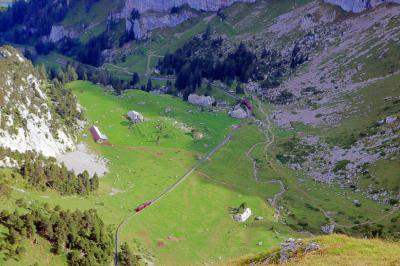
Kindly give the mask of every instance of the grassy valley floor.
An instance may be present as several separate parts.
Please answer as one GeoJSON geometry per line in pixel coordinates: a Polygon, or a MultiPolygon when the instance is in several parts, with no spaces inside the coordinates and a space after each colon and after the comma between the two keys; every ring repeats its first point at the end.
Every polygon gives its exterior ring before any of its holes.
{"type": "MultiPolygon", "coordinates": [[[[231,140],[191,175],[188,179],[160,201],[126,223],[119,234],[120,242],[127,242],[133,245],[136,240],[156,256],[156,263],[160,265],[189,265],[207,263],[220,263],[248,254],[256,254],[276,246],[289,237],[308,237],[309,232],[319,232],[320,226],[330,222],[336,223],[338,227],[352,228],[356,219],[361,223],[378,222],[385,223],[397,215],[396,211],[364,198],[362,194],[332,186],[316,183],[276,162],[274,145],[265,150],[265,135],[260,132],[253,120],[242,122],[242,127],[235,132],[231,140]],[[229,211],[233,207],[238,207],[244,201],[251,207],[253,215],[247,222],[239,224],[234,221],[229,211]],[[275,209],[267,202],[279,194],[276,200],[281,209],[280,222],[275,217],[275,209]],[[254,176],[252,160],[256,161],[258,181],[254,176]],[[280,194],[282,187],[272,180],[281,180],[285,188],[284,194],[280,194]],[[353,205],[354,198],[362,203],[360,208],[353,205]],[[262,216],[263,220],[254,220],[255,216],[262,216]]],[[[136,206],[156,197],[193,167],[199,159],[218,145],[239,121],[213,109],[194,107],[174,97],[154,95],[140,91],[129,91],[120,96],[112,95],[101,87],[87,82],[77,81],[67,85],[78,98],[88,120],[87,127],[96,125],[110,138],[111,146],[95,144],[87,130],[83,132],[81,140],[100,156],[108,160],[109,173],[101,178],[99,191],[94,195],[85,198],[73,196],[62,197],[52,191],[36,191],[18,178],[9,178],[14,188],[9,199],[0,199],[3,209],[15,210],[15,199],[23,198],[28,202],[39,202],[71,209],[84,209],[95,208],[105,223],[112,226],[114,230],[120,222],[131,214],[136,206]],[[133,126],[124,116],[131,110],[137,110],[145,116],[145,122],[133,126]]],[[[21,261],[30,256],[34,262],[44,263],[42,256],[32,256],[39,249],[45,253],[49,248],[42,240],[36,246],[27,240],[26,252],[21,261]]],[[[270,128],[276,142],[289,137],[292,133],[270,128]]],[[[62,265],[66,259],[54,256],[51,265],[62,265]]],[[[13,265],[18,262],[10,260],[5,265],[13,265]]]]}

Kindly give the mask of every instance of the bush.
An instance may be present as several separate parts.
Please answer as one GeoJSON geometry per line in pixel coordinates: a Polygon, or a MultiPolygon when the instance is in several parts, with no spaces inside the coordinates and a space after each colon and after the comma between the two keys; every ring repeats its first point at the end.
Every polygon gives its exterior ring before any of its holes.
{"type": "Polygon", "coordinates": [[[347,165],[351,162],[348,160],[340,160],[342,161],[338,161],[335,166],[333,170],[335,173],[339,171],[345,170],[347,165]]]}

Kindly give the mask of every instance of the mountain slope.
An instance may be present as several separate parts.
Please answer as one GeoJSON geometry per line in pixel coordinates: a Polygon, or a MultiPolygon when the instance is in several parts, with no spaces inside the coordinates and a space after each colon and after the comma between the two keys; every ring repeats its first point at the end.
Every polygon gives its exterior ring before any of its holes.
{"type": "Polygon", "coordinates": [[[2,107],[0,111],[1,122],[0,127],[0,146],[23,152],[31,150],[41,153],[47,156],[55,156],[56,154],[64,152],[74,147],[74,138],[71,133],[73,129],[67,127],[62,119],[56,112],[56,104],[46,95],[47,85],[45,81],[39,79],[37,71],[33,67],[31,63],[26,59],[15,49],[8,46],[0,47],[0,102],[2,107]]]}

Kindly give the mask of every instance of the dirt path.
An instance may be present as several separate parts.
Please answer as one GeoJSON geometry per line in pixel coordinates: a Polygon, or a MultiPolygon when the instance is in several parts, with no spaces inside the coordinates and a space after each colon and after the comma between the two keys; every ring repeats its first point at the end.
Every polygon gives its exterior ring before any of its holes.
{"type": "MultiPolygon", "coordinates": [[[[157,203],[170,193],[172,192],[182,183],[194,172],[203,164],[207,161],[218,151],[230,141],[233,135],[242,125],[239,125],[234,127],[232,131],[215,147],[203,158],[199,161],[190,169],[177,181],[152,200],[152,204],[148,207],[146,209],[153,207],[157,203]]],[[[134,217],[138,215],[144,211],[138,212],[134,211],[120,222],[115,233],[115,257],[114,262],[116,266],[120,262],[118,261],[119,239],[119,235],[121,230],[124,225],[134,217]]]]}
{"type": "Polygon", "coordinates": [[[150,66],[152,57],[154,57],[163,58],[164,56],[157,55],[156,52],[157,51],[149,51],[148,53],[147,60],[145,76],[150,76],[151,72],[150,74],[150,66]]]}
{"type": "Polygon", "coordinates": [[[225,90],[226,89],[226,86],[222,85],[224,84],[217,84],[213,82],[212,84],[211,82],[212,87],[216,87],[215,88],[223,93],[229,97],[230,97],[236,100],[240,100],[241,99],[237,96],[225,90]],[[225,89],[222,89],[221,86],[224,88],[225,88],[225,89]]]}
{"type": "Polygon", "coordinates": [[[253,98],[257,103],[259,107],[259,111],[265,116],[265,121],[259,120],[254,117],[255,122],[260,125],[258,126],[262,131],[265,137],[265,141],[259,142],[254,144],[249,150],[245,152],[246,157],[252,162],[253,176],[256,182],[266,184],[278,183],[282,189],[272,197],[274,198],[268,200],[270,204],[275,210],[274,216],[278,222],[281,216],[280,209],[279,200],[287,190],[282,180],[278,179],[271,180],[267,181],[263,181],[259,179],[258,174],[257,163],[255,159],[251,155],[254,149],[259,145],[264,145],[264,149],[266,160],[267,158],[267,151],[270,146],[275,142],[275,138],[274,134],[272,134],[270,129],[271,125],[268,114],[265,111],[258,97],[254,96],[253,98]]]}

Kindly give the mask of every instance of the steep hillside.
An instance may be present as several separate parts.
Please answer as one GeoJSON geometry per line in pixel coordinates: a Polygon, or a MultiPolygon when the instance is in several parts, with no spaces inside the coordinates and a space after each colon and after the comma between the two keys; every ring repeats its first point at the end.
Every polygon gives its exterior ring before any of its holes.
{"type": "Polygon", "coordinates": [[[29,60],[25,59],[17,50],[8,46],[0,47],[0,99],[1,107],[0,114],[1,118],[0,131],[0,146],[23,152],[31,150],[41,153],[47,156],[55,156],[56,154],[64,152],[74,147],[73,126],[68,127],[63,119],[57,111],[59,103],[53,102],[46,93],[50,90],[50,86],[46,81],[41,79],[29,60]]]}

